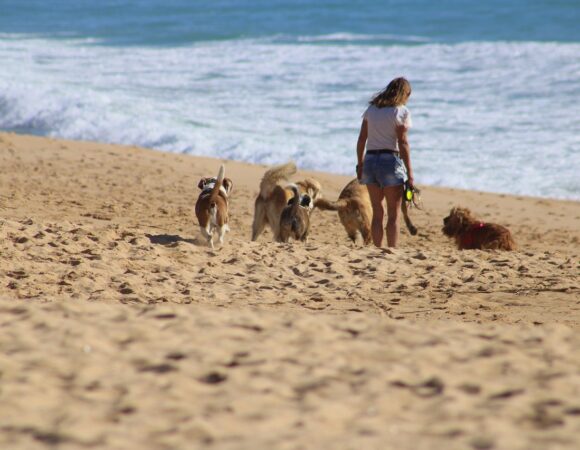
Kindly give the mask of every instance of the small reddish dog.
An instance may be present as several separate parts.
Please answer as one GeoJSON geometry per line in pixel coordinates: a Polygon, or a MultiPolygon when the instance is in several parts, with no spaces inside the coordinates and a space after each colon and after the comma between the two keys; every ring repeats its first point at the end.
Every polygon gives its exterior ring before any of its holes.
{"type": "Polygon", "coordinates": [[[469,209],[459,207],[451,208],[450,214],[443,219],[444,226],[441,231],[447,236],[455,239],[457,246],[459,250],[474,249],[480,249],[485,250],[490,249],[511,251],[515,250],[516,246],[509,230],[502,225],[482,222],[474,217],[469,209]]]}
{"type": "Polygon", "coordinates": [[[222,164],[217,178],[203,178],[199,181],[198,186],[202,191],[199,196],[195,206],[195,213],[197,217],[202,235],[206,238],[208,244],[213,250],[214,246],[213,237],[214,231],[217,231],[220,245],[223,244],[225,233],[229,231],[228,220],[228,200],[233,184],[229,178],[224,178],[225,172],[224,166],[222,164]]]}

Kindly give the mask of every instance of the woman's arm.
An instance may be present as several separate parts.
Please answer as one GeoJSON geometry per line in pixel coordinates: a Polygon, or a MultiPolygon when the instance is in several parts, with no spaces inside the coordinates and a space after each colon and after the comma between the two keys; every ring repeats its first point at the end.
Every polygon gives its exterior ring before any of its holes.
{"type": "Polygon", "coordinates": [[[362,122],[360,131],[357,143],[357,178],[360,180],[362,176],[362,172],[363,162],[365,147],[368,135],[368,126],[367,121],[365,118],[362,122]]]}
{"type": "Polygon", "coordinates": [[[404,163],[407,170],[409,186],[410,184],[411,188],[414,184],[414,180],[413,171],[411,163],[410,152],[410,146],[408,141],[407,132],[408,130],[405,126],[401,125],[396,128],[398,144],[401,157],[404,163]]]}

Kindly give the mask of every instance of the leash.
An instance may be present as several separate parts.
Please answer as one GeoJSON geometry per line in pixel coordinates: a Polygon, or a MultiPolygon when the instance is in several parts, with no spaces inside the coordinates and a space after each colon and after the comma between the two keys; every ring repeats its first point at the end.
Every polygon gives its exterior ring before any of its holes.
{"type": "Polygon", "coordinates": [[[408,203],[408,207],[415,207],[418,209],[423,209],[419,205],[419,199],[420,190],[414,186],[410,186],[407,179],[404,184],[404,191],[403,200],[408,203]]]}

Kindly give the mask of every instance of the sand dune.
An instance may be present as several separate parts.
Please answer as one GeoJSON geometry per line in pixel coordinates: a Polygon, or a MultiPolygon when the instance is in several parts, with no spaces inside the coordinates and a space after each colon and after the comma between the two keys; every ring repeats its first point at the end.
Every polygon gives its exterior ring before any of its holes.
{"type": "MultiPolygon", "coordinates": [[[[256,243],[249,241],[254,199],[265,167],[225,161],[227,173],[234,181],[229,232],[224,247],[213,251],[203,245],[193,215],[199,177],[215,175],[222,161],[104,144],[65,141],[0,133],[0,321],[0,448],[104,448],[179,449],[183,448],[484,449],[578,448],[580,444],[580,287],[579,278],[580,203],[423,187],[424,210],[411,212],[420,234],[414,237],[403,231],[400,248],[393,250],[351,245],[335,213],[314,211],[310,243],[278,244],[267,231],[256,243]],[[456,251],[440,231],[442,218],[453,205],[469,206],[484,219],[504,224],[512,230],[519,247],[517,252],[456,251]]],[[[324,196],[335,199],[349,177],[300,171],[321,181],[324,196]]]]}

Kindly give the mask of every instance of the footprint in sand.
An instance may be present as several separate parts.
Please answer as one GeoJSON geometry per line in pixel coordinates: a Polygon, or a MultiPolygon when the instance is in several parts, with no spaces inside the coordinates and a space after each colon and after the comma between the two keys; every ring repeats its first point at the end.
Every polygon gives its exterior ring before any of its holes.
{"type": "Polygon", "coordinates": [[[394,386],[408,389],[417,395],[417,396],[425,398],[432,397],[439,395],[443,393],[445,389],[445,385],[443,381],[437,377],[433,377],[428,379],[423,382],[416,383],[414,384],[403,381],[397,380],[390,383],[394,386]]]}
{"type": "Polygon", "coordinates": [[[430,285],[430,281],[426,279],[422,278],[416,283],[415,287],[416,286],[420,287],[424,289],[428,287],[430,285]]]}
{"type": "Polygon", "coordinates": [[[481,393],[481,386],[480,386],[476,384],[469,383],[465,383],[458,386],[458,389],[469,395],[477,395],[481,393]]]}
{"type": "Polygon", "coordinates": [[[170,360],[177,361],[181,360],[186,358],[186,355],[183,353],[176,351],[175,352],[171,352],[166,355],[165,358],[170,360]]]}
{"type": "Polygon", "coordinates": [[[204,375],[198,379],[201,382],[207,384],[218,384],[223,382],[227,380],[227,375],[220,372],[214,371],[213,371],[204,375]]]}
{"type": "Polygon", "coordinates": [[[548,400],[548,401],[537,402],[532,407],[532,412],[525,417],[534,427],[543,430],[565,425],[565,421],[560,412],[554,409],[560,405],[559,400],[552,401],[548,400]]]}
{"type": "Polygon", "coordinates": [[[418,253],[411,258],[413,258],[419,260],[425,260],[429,258],[424,254],[425,253],[420,252],[418,253]]]}
{"type": "Polygon", "coordinates": [[[126,283],[122,283],[124,284],[121,284],[118,290],[118,292],[124,295],[128,295],[134,293],[134,290],[126,283]]]}
{"type": "Polygon", "coordinates": [[[166,363],[160,363],[158,364],[146,364],[142,365],[137,369],[141,372],[150,372],[159,374],[163,374],[175,371],[178,369],[176,367],[170,364],[166,363]]]}
{"type": "Polygon", "coordinates": [[[101,260],[102,258],[101,256],[93,252],[95,251],[91,249],[86,249],[81,252],[85,257],[86,258],[90,260],[101,260]]]}
{"type": "Polygon", "coordinates": [[[30,276],[23,270],[15,270],[13,271],[8,271],[6,274],[10,277],[18,280],[21,279],[27,278],[30,276]]]}

